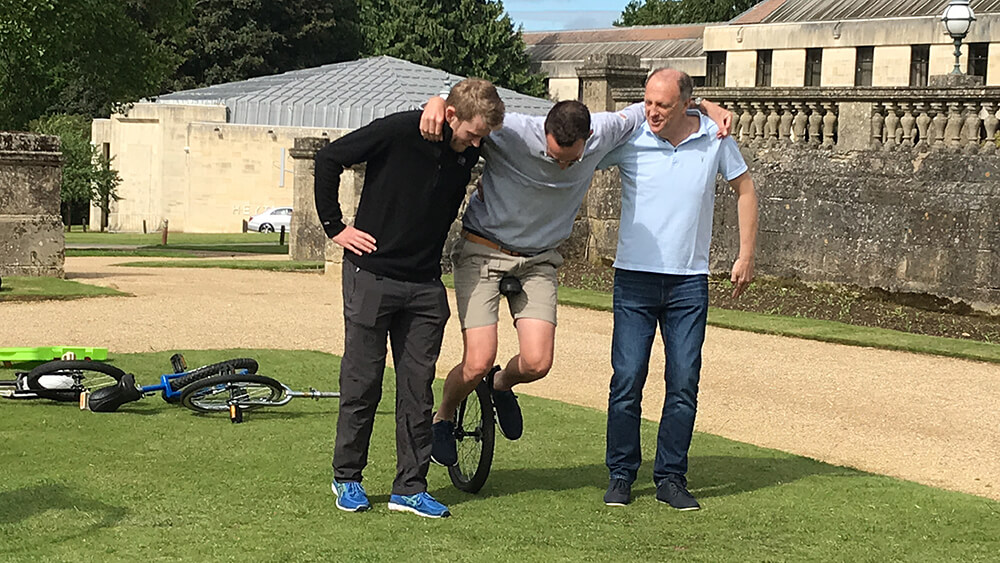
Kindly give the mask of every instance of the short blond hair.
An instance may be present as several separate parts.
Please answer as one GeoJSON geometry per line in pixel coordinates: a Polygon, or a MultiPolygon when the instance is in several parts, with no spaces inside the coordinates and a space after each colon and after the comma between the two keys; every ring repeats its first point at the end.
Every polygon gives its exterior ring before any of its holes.
{"type": "Polygon", "coordinates": [[[454,107],[456,117],[462,121],[470,121],[479,115],[490,129],[496,129],[502,126],[505,112],[505,106],[493,84],[486,80],[474,78],[466,78],[452,87],[446,101],[447,105],[454,107]]]}

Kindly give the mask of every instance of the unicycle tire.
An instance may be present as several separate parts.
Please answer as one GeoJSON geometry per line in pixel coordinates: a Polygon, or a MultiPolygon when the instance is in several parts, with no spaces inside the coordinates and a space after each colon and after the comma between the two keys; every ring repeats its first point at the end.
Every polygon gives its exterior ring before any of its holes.
{"type": "MultiPolygon", "coordinates": [[[[190,371],[185,376],[169,381],[170,388],[175,393],[196,382],[213,376],[222,375],[239,370],[245,370],[249,374],[256,374],[259,367],[257,361],[251,358],[237,358],[200,367],[190,371]]],[[[160,395],[167,403],[175,403],[180,402],[180,396],[168,396],[165,392],[160,395]]]]}
{"type": "Polygon", "coordinates": [[[71,402],[79,400],[79,396],[82,391],[92,392],[105,387],[117,385],[126,374],[123,370],[115,366],[97,361],[81,360],[54,360],[40,365],[29,371],[26,377],[26,384],[29,390],[39,397],[59,401],[71,402]],[[46,387],[44,376],[59,377],[71,377],[74,384],[70,387],[52,388],[46,387]]]}
{"type": "Polygon", "coordinates": [[[274,378],[252,374],[225,374],[207,378],[185,387],[180,397],[180,402],[184,407],[200,413],[209,413],[229,411],[232,403],[237,402],[243,411],[276,404],[282,399],[286,388],[274,378]]]}
{"type": "Polygon", "coordinates": [[[470,493],[477,493],[484,485],[491,469],[494,453],[496,431],[491,394],[485,379],[476,387],[475,392],[466,398],[459,407],[456,417],[456,445],[458,453],[458,464],[448,467],[449,476],[454,486],[460,490],[470,493]]]}

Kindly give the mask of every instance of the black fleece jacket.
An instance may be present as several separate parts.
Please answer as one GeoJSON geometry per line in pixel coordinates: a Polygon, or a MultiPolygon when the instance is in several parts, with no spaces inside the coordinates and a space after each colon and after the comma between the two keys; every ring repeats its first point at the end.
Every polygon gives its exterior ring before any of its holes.
{"type": "Polygon", "coordinates": [[[341,171],[347,167],[366,161],[365,180],[353,226],[375,237],[377,250],[361,256],[345,250],[345,259],[367,271],[398,280],[419,282],[436,280],[441,276],[440,262],[444,243],[451,225],[465,196],[472,169],[479,159],[479,149],[473,146],[458,154],[449,146],[452,130],[445,124],[443,142],[433,142],[423,139],[419,132],[420,111],[408,111],[386,116],[350,133],[321,149],[315,157],[315,198],[318,215],[327,236],[333,238],[345,228],[338,198],[341,171]]]}

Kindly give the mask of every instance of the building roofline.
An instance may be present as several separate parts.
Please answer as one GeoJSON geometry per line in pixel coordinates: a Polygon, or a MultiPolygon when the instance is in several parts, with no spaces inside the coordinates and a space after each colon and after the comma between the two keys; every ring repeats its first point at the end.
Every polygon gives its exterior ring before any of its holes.
{"type": "Polygon", "coordinates": [[[703,31],[707,24],[687,24],[683,25],[655,26],[641,26],[588,30],[575,30],[528,32],[521,32],[526,45],[540,45],[558,43],[581,43],[602,42],[606,43],[653,40],[693,39],[702,37],[703,31]]]}

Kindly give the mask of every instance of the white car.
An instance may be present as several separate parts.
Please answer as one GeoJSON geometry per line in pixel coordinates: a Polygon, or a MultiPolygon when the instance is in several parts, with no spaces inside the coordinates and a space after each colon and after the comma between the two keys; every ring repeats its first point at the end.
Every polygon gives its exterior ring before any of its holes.
{"type": "Polygon", "coordinates": [[[251,217],[248,222],[248,231],[252,231],[266,233],[280,231],[281,227],[284,227],[286,232],[290,232],[290,223],[293,209],[290,207],[278,207],[269,209],[257,215],[251,217]]]}

